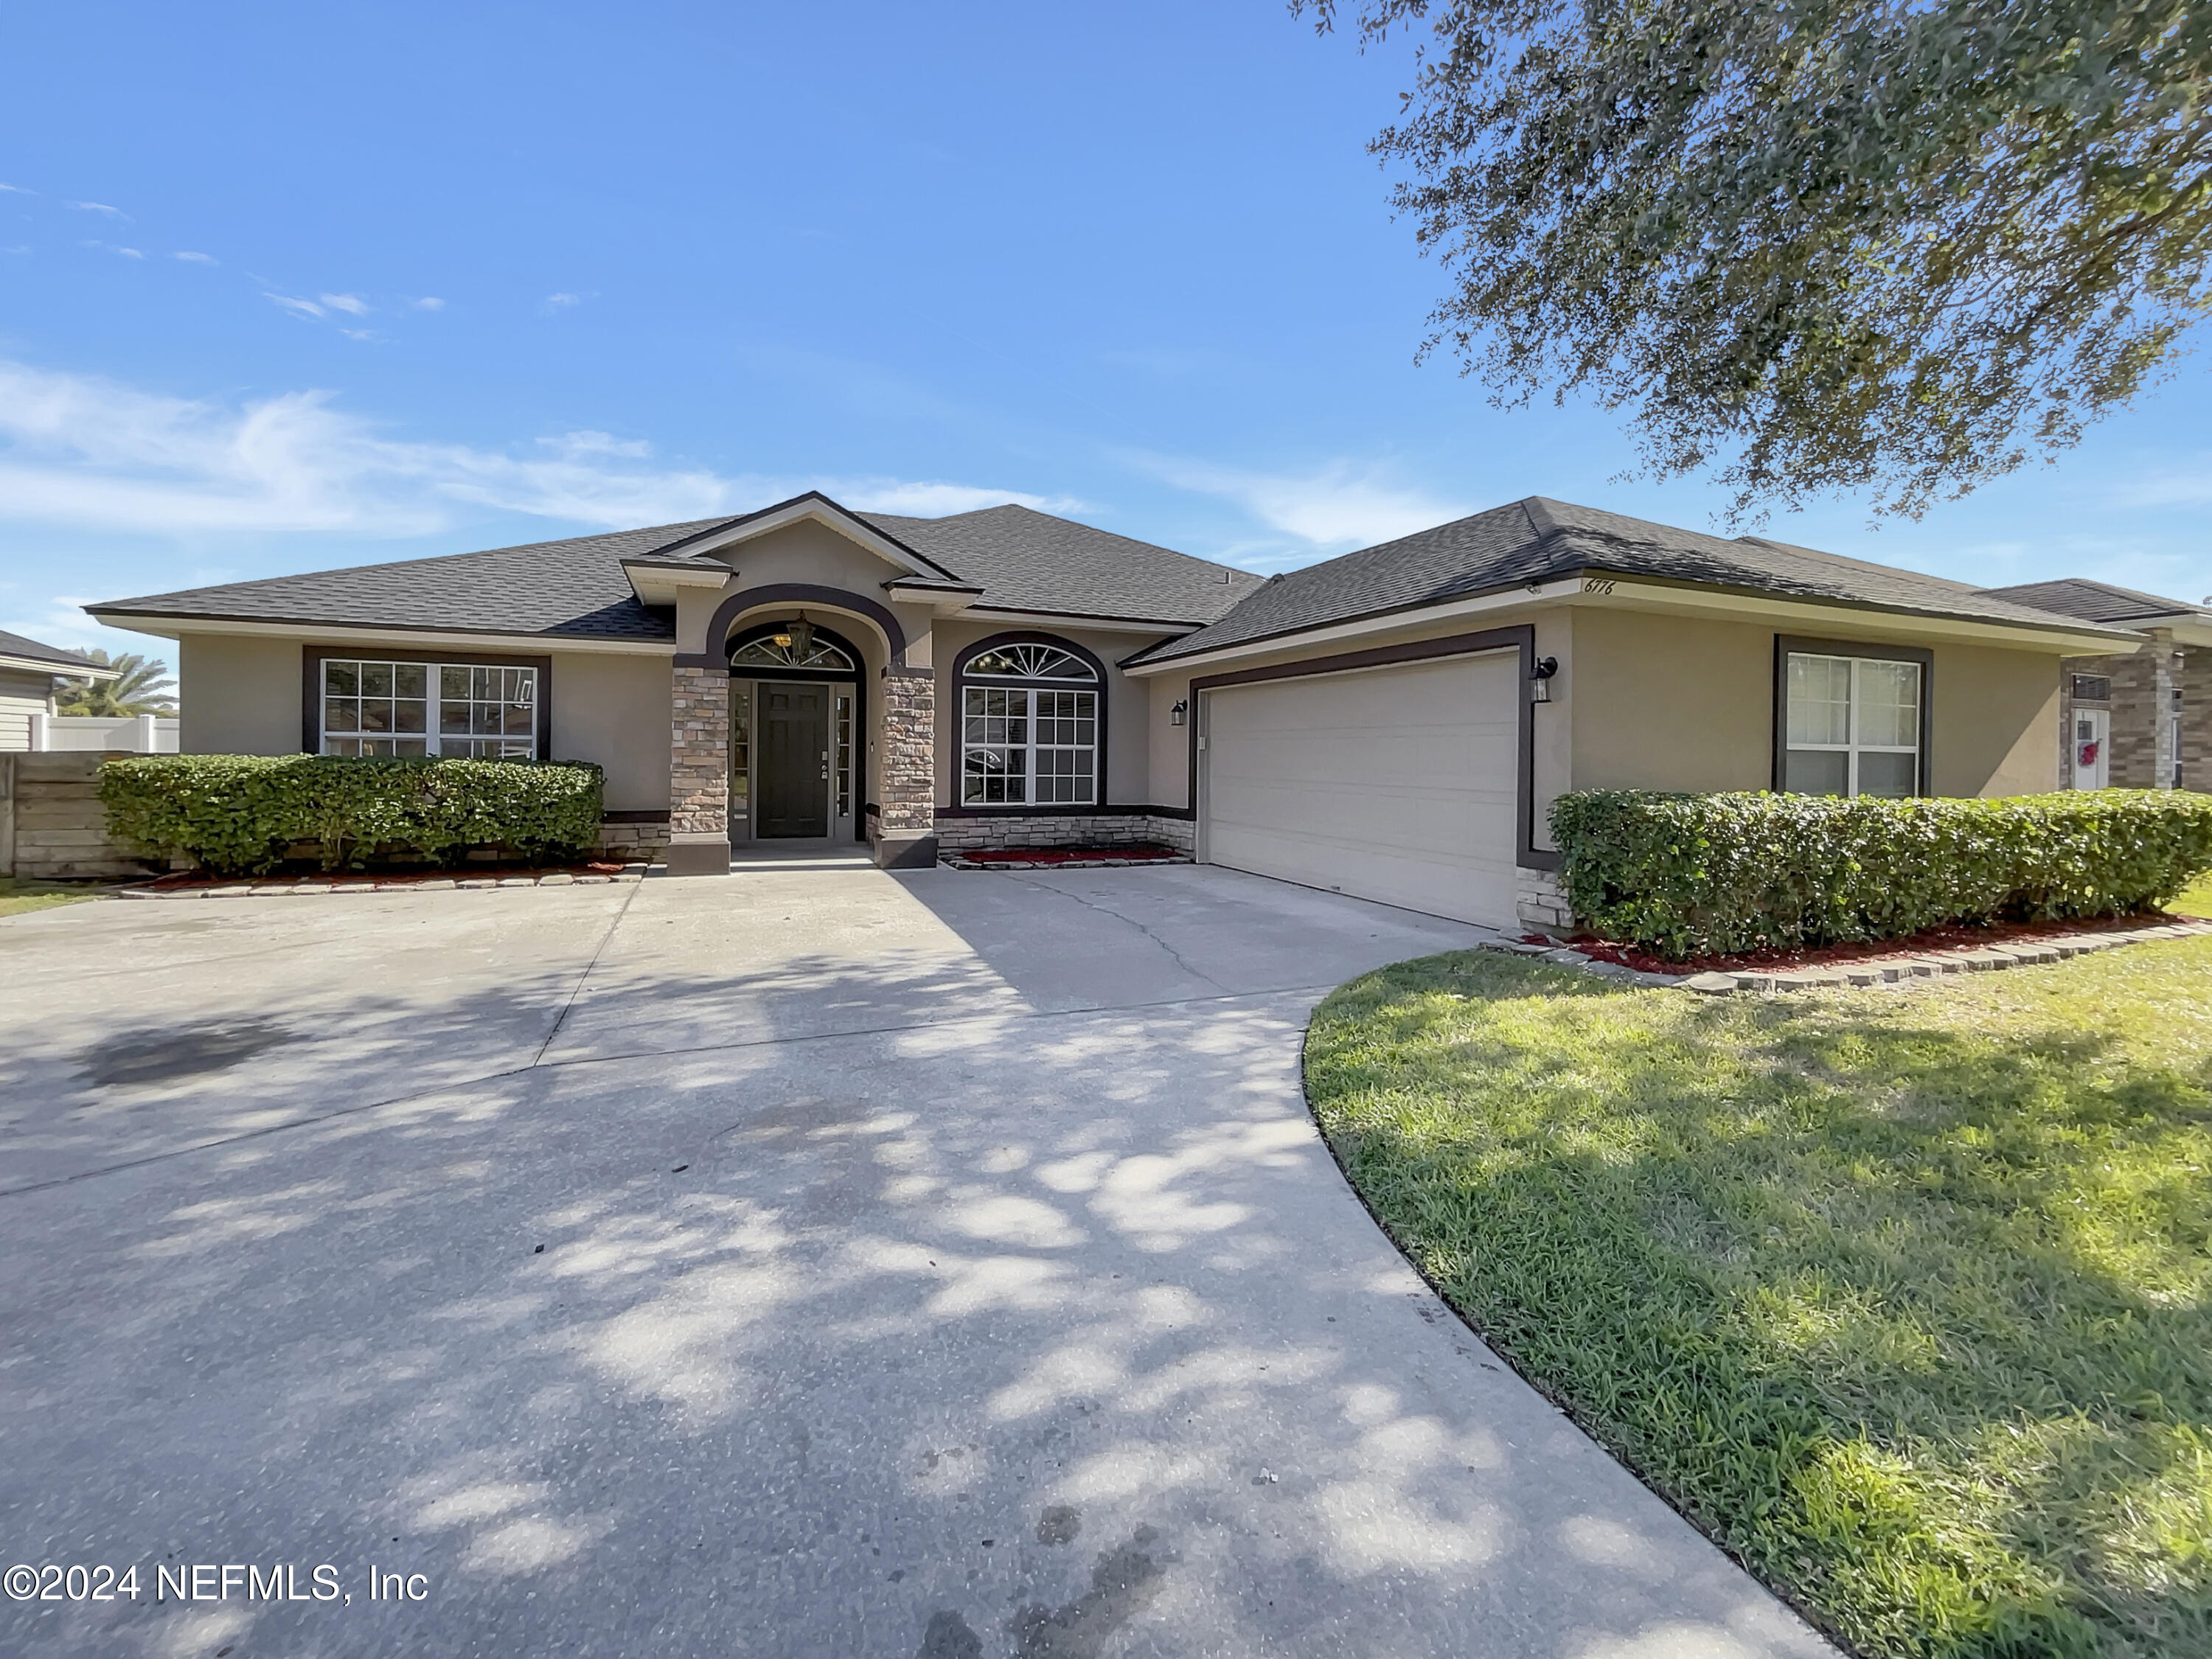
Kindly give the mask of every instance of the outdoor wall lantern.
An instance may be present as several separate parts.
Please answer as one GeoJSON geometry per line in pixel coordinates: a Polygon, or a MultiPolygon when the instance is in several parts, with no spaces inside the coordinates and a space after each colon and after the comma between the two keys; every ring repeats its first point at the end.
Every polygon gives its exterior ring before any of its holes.
{"type": "Polygon", "coordinates": [[[775,636],[775,642],[779,647],[788,651],[795,663],[804,663],[811,647],[813,630],[811,624],[802,618],[793,621],[775,636]]]}
{"type": "Polygon", "coordinates": [[[1180,699],[1171,705],[1170,714],[1171,726],[1180,727],[1187,724],[1188,708],[1188,699],[1180,699]]]}
{"type": "Polygon", "coordinates": [[[1559,668],[1556,657],[1547,656],[1536,660],[1531,670],[1531,702],[1536,703],[1549,703],[1552,700],[1551,682],[1559,668]]]}

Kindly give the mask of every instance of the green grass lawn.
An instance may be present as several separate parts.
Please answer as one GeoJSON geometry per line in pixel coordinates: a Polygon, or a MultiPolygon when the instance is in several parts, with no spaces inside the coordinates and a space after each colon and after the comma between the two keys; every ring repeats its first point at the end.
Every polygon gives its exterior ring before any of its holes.
{"type": "Polygon", "coordinates": [[[1869,1656],[2212,1655],[2212,939],[2189,939],[1911,989],[1755,999],[1617,987],[1572,970],[1477,951],[1401,964],[1340,988],[1318,1011],[1307,1046],[1307,1084],[1322,1127],[1365,1200],[1425,1273],[1520,1370],[1753,1571],[1869,1656]]]}
{"type": "Polygon", "coordinates": [[[2185,890],[2167,908],[2176,913],[2205,918],[2212,918],[2212,872],[2208,872],[2193,885],[2185,890]]]}
{"type": "Polygon", "coordinates": [[[99,897],[100,890],[78,884],[38,882],[0,875],[0,918],[99,897]]]}

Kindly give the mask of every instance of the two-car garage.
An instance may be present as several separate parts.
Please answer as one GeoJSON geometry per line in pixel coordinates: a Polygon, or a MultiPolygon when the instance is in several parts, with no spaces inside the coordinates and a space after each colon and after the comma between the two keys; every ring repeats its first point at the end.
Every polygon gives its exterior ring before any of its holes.
{"type": "Polygon", "coordinates": [[[1380,666],[1279,675],[1202,690],[1198,755],[1200,857],[1206,862],[1469,921],[1508,927],[1514,921],[1522,713],[1520,652],[1509,648],[1380,666]]]}

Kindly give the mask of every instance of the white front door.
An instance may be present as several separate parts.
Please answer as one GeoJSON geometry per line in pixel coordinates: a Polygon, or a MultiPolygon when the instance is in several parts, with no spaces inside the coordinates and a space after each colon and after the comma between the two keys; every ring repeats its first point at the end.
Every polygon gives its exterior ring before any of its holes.
{"type": "Polygon", "coordinates": [[[2101,789],[2109,786],[2109,710],[2077,708],[2074,712],[2073,752],[2073,787],[2079,789],[2101,789]]]}
{"type": "Polygon", "coordinates": [[[1206,692],[1202,709],[1201,856],[1208,862],[1468,921],[1509,927],[1514,922],[1519,682],[1517,653],[1505,653],[1225,688],[1206,692]]]}

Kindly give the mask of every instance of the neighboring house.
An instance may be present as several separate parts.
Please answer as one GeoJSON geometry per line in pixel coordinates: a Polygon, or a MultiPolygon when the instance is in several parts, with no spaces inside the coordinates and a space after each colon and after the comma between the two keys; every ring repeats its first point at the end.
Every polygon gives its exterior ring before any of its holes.
{"type": "Polygon", "coordinates": [[[40,728],[53,717],[57,695],[66,680],[114,680],[117,672],[95,663],[83,653],[49,646],[18,635],[0,630],[0,751],[22,751],[46,747],[40,728]]]}
{"type": "Polygon", "coordinates": [[[2060,781],[2064,787],[2129,787],[2212,790],[2212,598],[2203,606],[2086,579],[2067,579],[1986,591],[1995,597],[2137,632],[2148,641],[2136,653],[2086,657],[2066,661],[2062,687],[2060,781]]]}
{"type": "Polygon", "coordinates": [[[891,866],[980,844],[1162,840],[1224,865],[1482,923],[1561,919],[1543,809],[1565,789],[1603,786],[1981,796],[2054,789],[2060,659],[2135,650],[2140,634],[1982,594],[1964,585],[1753,538],[1730,540],[1532,498],[1269,580],[1012,505],[930,520],[855,512],[812,493],[745,515],[477,553],[228,585],[88,606],[102,623],[178,640],[185,751],[462,754],[591,759],[606,768],[609,815],[666,836],[672,873],[726,870],[732,843],[866,841],[891,866]]]}

